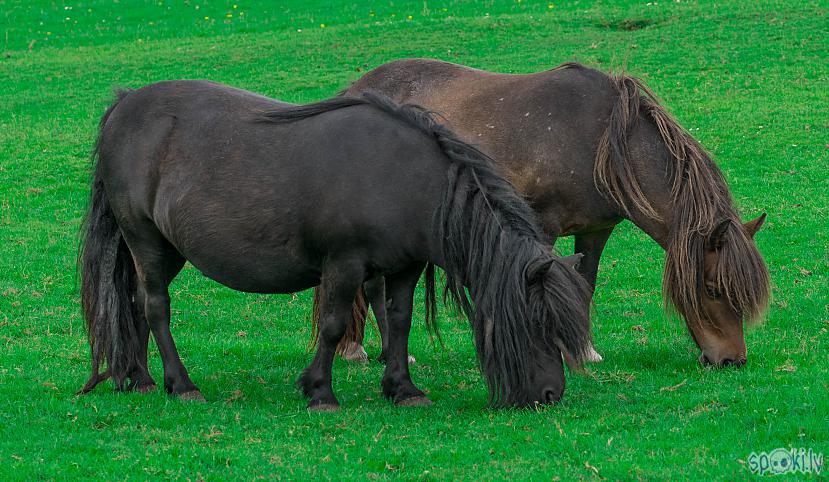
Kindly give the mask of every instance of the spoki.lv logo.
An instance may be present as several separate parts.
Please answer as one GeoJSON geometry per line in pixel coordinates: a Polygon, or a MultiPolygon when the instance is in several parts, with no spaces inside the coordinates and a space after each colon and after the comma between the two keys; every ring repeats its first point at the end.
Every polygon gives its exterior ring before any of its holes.
{"type": "Polygon", "coordinates": [[[750,471],[755,474],[764,475],[773,475],[790,473],[815,474],[821,474],[823,467],[823,454],[815,452],[810,448],[778,448],[768,452],[752,452],[749,456],[747,461],[750,471]]]}

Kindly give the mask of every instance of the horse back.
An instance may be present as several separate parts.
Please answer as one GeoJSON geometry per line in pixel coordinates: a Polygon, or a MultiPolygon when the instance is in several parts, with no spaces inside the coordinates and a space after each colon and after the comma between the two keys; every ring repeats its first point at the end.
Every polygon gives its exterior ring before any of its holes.
{"type": "Polygon", "coordinates": [[[336,256],[356,257],[371,271],[391,271],[415,259],[429,259],[431,217],[444,186],[445,157],[433,138],[369,106],[355,106],[284,124],[261,122],[261,113],[287,104],[226,86],[202,81],[176,81],[154,84],[131,93],[120,102],[103,127],[99,161],[114,210],[122,227],[152,225],[185,257],[208,276],[237,290],[264,292],[297,291],[317,284],[326,259],[336,256]]]}
{"type": "Polygon", "coordinates": [[[375,90],[400,102],[414,103],[439,113],[462,139],[475,145],[495,160],[502,172],[530,202],[540,217],[544,230],[552,235],[571,234],[601,226],[612,225],[620,220],[619,210],[602,195],[592,181],[598,143],[607,126],[607,120],[616,100],[615,90],[604,73],[576,64],[568,64],[548,71],[529,74],[508,74],[489,72],[441,61],[422,59],[405,59],[380,66],[359,79],[346,93],[353,96],[362,91],[375,90]]]}

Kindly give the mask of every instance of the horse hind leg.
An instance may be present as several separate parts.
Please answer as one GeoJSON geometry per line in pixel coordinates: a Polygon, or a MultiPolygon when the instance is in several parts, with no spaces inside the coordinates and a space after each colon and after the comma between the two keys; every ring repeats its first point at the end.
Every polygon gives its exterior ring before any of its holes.
{"type": "Polygon", "coordinates": [[[143,229],[124,233],[135,262],[137,274],[138,295],[136,300],[143,303],[143,312],[149,331],[144,328],[139,333],[142,337],[144,354],[142,359],[146,360],[146,340],[150,330],[156,341],[162,361],[164,376],[164,386],[167,392],[183,399],[204,400],[203,396],[190,378],[180,358],[170,330],[170,299],[168,289],[169,285],[184,265],[184,258],[167,242],[156,228],[148,223],[143,229]]]}
{"type": "Polygon", "coordinates": [[[156,384],[149,371],[148,364],[148,348],[150,328],[148,323],[144,315],[144,309],[146,297],[142,289],[139,288],[136,293],[134,302],[137,313],[135,317],[135,323],[136,333],[138,337],[138,349],[137,364],[129,374],[130,382],[128,389],[136,392],[145,393],[153,391],[157,388],[156,384]]]}
{"type": "Polygon", "coordinates": [[[356,263],[328,261],[323,272],[320,294],[319,317],[319,341],[314,359],[303,372],[297,383],[309,401],[308,409],[318,411],[332,411],[339,409],[339,403],[332,389],[332,366],[337,347],[345,334],[347,325],[351,319],[353,302],[363,280],[364,268],[356,263]]]}

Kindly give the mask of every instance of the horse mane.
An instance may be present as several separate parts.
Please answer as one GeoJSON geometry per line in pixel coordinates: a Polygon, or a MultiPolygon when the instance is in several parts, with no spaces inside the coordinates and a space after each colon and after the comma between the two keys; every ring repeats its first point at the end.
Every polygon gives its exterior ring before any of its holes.
{"type": "Polygon", "coordinates": [[[719,227],[724,230],[723,243],[718,249],[717,282],[720,289],[735,311],[751,321],[758,320],[768,304],[770,280],[767,268],[753,241],[743,228],[735,208],[723,174],[703,147],[673,117],[661,104],[653,92],[638,79],[622,74],[609,76],[609,80],[619,99],[613,106],[608,125],[599,143],[594,171],[595,184],[629,216],[632,208],[655,220],[664,221],[645,197],[628,160],[628,135],[642,115],[654,123],[670,155],[671,191],[671,216],[663,284],[664,305],[667,309],[671,304],[690,323],[704,323],[706,318],[700,301],[705,294],[704,256],[712,233],[719,227]]]}
{"type": "MultiPolygon", "coordinates": [[[[308,105],[284,108],[262,113],[262,119],[269,122],[286,122],[353,105],[370,105],[434,138],[448,158],[446,191],[433,219],[433,230],[441,248],[449,297],[462,309],[472,326],[478,360],[489,388],[490,402],[496,404],[521,404],[530,390],[530,374],[534,372],[538,352],[559,354],[559,341],[580,363],[590,345],[589,308],[589,291],[582,277],[552,254],[552,248],[541,243],[542,236],[533,211],[512,185],[498,173],[493,161],[473,146],[462,141],[445,126],[437,122],[433,113],[415,105],[399,105],[376,93],[366,92],[360,97],[337,97],[308,105]]],[[[435,326],[434,300],[435,283],[427,278],[427,324],[435,326]]]]}

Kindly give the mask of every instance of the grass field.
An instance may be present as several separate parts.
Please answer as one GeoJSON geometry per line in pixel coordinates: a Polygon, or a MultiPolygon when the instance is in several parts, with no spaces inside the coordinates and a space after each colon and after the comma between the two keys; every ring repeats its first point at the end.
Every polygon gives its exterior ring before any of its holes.
{"type": "MultiPolygon", "coordinates": [[[[801,446],[829,455],[829,311],[827,307],[829,188],[829,52],[826,48],[827,2],[676,2],[535,2],[383,1],[372,7],[348,2],[238,0],[238,4],[197,0],[49,2],[11,0],[0,8],[0,375],[0,479],[66,479],[393,478],[416,479],[749,479],[749,452],[801,446]],[[574,59],[602,69],[624,69],[646,81],[676,116],[712,153],[724,171],[745,219],[767,211],[769,219],[756,239],[773,275],[773,301],[765,323],[747,332],[749,363],[741,369],[708,370],[696,363],[697,350],[681,323],[662,313],[660,290],[663,251],[628,222],[620,226],[605,252],[596,298],[595,341],[606,360],[583,375],[570,375],[563,403],[540,411],[489,410],[468,327],[448,313],[441,314],[446,349],[431,345],[422,322],[414,322],[411,352],[419,359],[412,376],[436,404],[427,409],[395,409],[379,393],[382,364],[335,365],[335,387],[343,407],[339,413],[310,413],[293,383],[308,360],[310,291],[290,296],[244,295],[216,285],[188,266],[172,286],[174,335],[193,379],[209,400],[206,404],[180,402],[161,394],[114,394],[108,385],[81,399],[73,395],[88,376],[88,352],[79,306],[74,261],[89,188],[90,152],[97,122],[117,85],[134,87],[168,78],[208,78],[298,103],[329,97],[371,68],[391,59],[414,56],[433,57],[504,72],[532,72],[574,59]]],[[[153,346],[150,369],[161,380],[160,361],[153,346]]],[[[373,356],[379,351],[376,330],[371,330],[368,349],[373,356]]]]}

